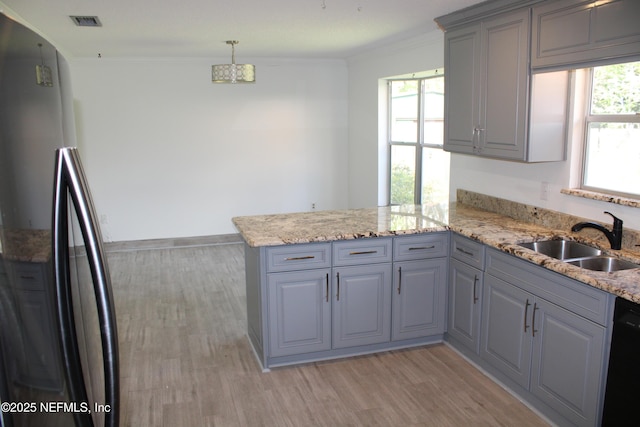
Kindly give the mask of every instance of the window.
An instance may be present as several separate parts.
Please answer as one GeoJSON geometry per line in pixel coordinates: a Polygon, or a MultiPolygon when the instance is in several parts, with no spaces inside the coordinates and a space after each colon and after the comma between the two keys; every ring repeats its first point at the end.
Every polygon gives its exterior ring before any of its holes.
{"type": "Polygon", "coordinates": [[[389,205],[412,204],[428,204],[432,205],[449,204],[449,153],[443,150],[444,110],[444,78],[441,73],[427,78],[392,80],[388,81],[389,113],[388,138],[390,153],[390,196],[389,205]]]}
{"type": "Polygon", "coordinates": [[[584,154],[582,176],[582,189],[615,194],[633,198],[640,198],[640,62],[627,63],[596,67],[591,70],[590,98],[587,110],[584,154]]]}

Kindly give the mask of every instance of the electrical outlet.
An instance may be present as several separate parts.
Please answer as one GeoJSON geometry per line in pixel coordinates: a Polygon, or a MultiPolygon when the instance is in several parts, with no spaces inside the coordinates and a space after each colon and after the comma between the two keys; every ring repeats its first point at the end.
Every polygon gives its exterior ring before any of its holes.
{"type": "Polygon", "coordinates": [[[316,208],[316,204],[314,201],[311,205],[311,210],[315,210],[316,208]]]}
{"type": "Polygon", "coordinates": [[[548,200],[549,196],[549,191],[550,191],[549,187],[549,183],[544,181],[541,183],[540,198],[542,200],[548,200]]]}

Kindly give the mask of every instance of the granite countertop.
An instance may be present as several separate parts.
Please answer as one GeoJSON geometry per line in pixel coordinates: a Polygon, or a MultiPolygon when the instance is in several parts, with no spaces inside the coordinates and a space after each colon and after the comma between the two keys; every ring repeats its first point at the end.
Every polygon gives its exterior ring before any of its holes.
{"type": "Polygon", "coordinates": [[[614,251],[605,246],[569,231],[570,227],[564,227],[559,230],[454,202],[447,208],[437,208],[425,206],[401,206],[269,215],[234,217],[233,222],[247,244],[252,247],[270,246],[412,234],[451,230],[467,237],[534,263],[597,288],[640,304],[640,268],[608,273],[583,269],[521,247],[518,243],[564,237],[597,246],[606,254],[640,263],[640,253],[626,249],[614,251]]]}
{"type": "Polygon", "coordinates": [[[0,229],[0,254],[4,259],[14,261],[40,263],[46,263],[51,259],[52,253],[51,234],[50,230],[22,229],[0,229]]]}

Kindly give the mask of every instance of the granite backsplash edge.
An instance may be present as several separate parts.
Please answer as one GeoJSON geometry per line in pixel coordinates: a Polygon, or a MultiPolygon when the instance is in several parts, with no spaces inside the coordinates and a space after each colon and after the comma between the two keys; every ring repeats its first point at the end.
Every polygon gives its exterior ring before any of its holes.
{"type": "MultiPolygon", "coordinates": [[[[611,223],[607,223],[588,218],[580,217],[548,209],[525,204],[462,189],[458,189],[456,193],[457,203],[492,212],[501,214],[517,220],[534,224],[557,230],[566,230],[567,234],[572,234],[570,230],[573,224],[584,221],[597,222],[611,230],[611,223]]],[[[624,227],[622,248],[631,251],[640,253],[640,231],[624,227]]],[[[603,233],[593,229],[584,229],[578,234],[582,237],[595,241],[600,245],[608,248],[609,244],[603,233]]]]}

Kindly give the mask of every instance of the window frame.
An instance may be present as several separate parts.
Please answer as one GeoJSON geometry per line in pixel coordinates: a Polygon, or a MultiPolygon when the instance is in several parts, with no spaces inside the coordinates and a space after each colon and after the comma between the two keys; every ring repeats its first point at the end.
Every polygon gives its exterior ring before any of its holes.
{"type": "Polygon", "coordinates": [[[608,194],[633,199],[640,199],[640,193],[628,193],[611,189],[586,185],[587,172],[588,154],[589,126],[593,123],[636,123],[640,124],[640,114],[591,114],[591,107],[592,103],[595,67],[588,68],[587,79],[587,96],[585,96],[585,102],[584,125],[582,143],[581,168],[580,179],[580,189],[586,191],[604,194],[608,194]]]}
{"type": "MultiPolygon", "coordinates": [[[[392,146],[414,147],[415,151],[415,163],[414,168],[415,172],[414,183],[414,205],[420,205],[423,203],[422,186],[423,176],[423,150],[426,148],[438,148],[443,149],[444,140],[441,144],[424,143],[424,124],[425,120],[424,115],[425,109],[424,98],[424,87],[425,81],[436,78],[444,78],[444,72],[440,69],[427,76],[402,78],[400,77],[387,79],[387,136],[388,164],[387,168],[388,186],[387,205],[391,207],[392,181],[391,183],[393,162],[392,153],[392,146]],[[417,100],[418,107],[417,110],[417,135],[416,142],[397,141],[393,141],[391,137],[392,133],[392,116],[393,112],[392,103],[392,83],[399,81],[418,81],[417,100]]],[[[444,128],[444,110],[442,121],[444,128]]]]}

